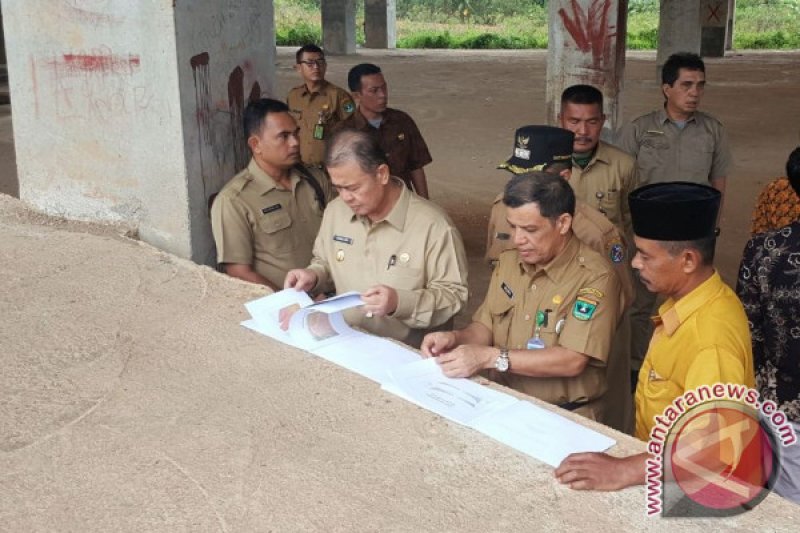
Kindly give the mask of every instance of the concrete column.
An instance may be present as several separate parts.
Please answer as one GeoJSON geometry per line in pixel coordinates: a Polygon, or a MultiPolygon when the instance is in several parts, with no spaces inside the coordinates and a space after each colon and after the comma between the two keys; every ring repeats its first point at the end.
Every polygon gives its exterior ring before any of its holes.
{"type": "Polygon", "coordinates": [[[661,67],[669,56],[677,52],[692,52],[700,55],[701,45],[701,27],[698,16],[700,0],[660,0],[659,38],[656,65],[656,80],[660,85],[661,77],[661,67]]]}
{"type": "Polygon", "coordinates": [[[346,55],[355,54],[356,47],[355,30],[355,0],[322,0],[321,5],[323,48],[327,54],[336,55],[346,55]]]}
{"type": "Polygon", "coordinates": [[[137,227],[142,239],[182,257],[209,264],[216,260],[209,221],[208,200],[248,160],[241,130],[241,111],[247,99],[272,90],[275,52],[272,0],[194,0],[190,2],[129,2],[122,0],[83,3],[30,0],[3,4],[6,39],[14,54],[9,54],[10,89],[14,96],[14,130],[21,199],[50,214],[98,222],[119,222],[137,227]]]}
{"type": "Polygon", "coordinates": [[[566,87],[576,84],[589,84],[603,91],[605,112],[608,117],[605,127],[604,138],[611,138],[611,134],[617,127],[621,119],[619,98],[624,73],[627,13],[628,0],[586,0],[550,0],[549,5],[549,37],[546,94],[546,114],[548,123],[555,126],[560,106],[560,95],[566,87]]]}
{"type": "Polygon", "coordinates": [[[728,19],[728,6],[729,0],[701,0],[700,5],[701,43],[701,50],[700,55],[704,57],[724,57],[728,19]]]}
{"type": "Polygon", "coordinates": [[[735,20],[735,14],[736,0],[728,0],[728,19],[727,24],[726,39],[725,50],[733,50],[733,43],[735,20]]]}
{"type": "Polygon", "coordinates": [[[365,47],[368,48],[392,49],[396,47],[396,4],[395,0],[364,0],[365,32],[365,47]]]}

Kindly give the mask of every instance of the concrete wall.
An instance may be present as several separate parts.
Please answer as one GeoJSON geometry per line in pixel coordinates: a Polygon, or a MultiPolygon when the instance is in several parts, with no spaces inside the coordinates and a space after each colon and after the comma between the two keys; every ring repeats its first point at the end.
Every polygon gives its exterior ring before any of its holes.
{"type": "Polygon", "coordinates": [[[215,260],[208,208],[208,197],[216,193],[237,172],[246,166],[250,156],[242,130],[242,111],[250,99],[268,95],[284,101],[285,95],[272,94],[275,62],[275,43],[272,0],[192,0],[177,3],[175,16],[177,29],[177,66],[182,106],[181,116],[186,166],[192,235],[193,260],[211,265],[215,260]]]}
{"type": "Polygon", "coordinates": [[[607,119],[604,128],[603,139],[610,139],[621,121],[619,99],[624,75],[627,13],[627,0],[550,0],[549,5],[549,43],[547,60],[546,113],[548,124],[557,125],[561,94],[565,88],[577,84],[587,84],[598,88],[604,94],[604,109],[607,119]]]}
{"type": "Polygon", "coordinates": [[[204,263],[214,259],[205,198],[221,186],[245,158],[231,123],[257,79],[262,89],[269,91],[274,70],[274,39],[271,0],[210,0],[143,2],[120,0],[24,0],[3,3],[6,42],[8,46],[10,87],[14,100],[14,129],[21,198],[47,213],[85,220],[123,222],[136,226],[143,239],[163,249],[204,263]],[[193,67],[192,58],[206,51],[209,65],[193,67]],[[240,98],[237,84],[241,84],[246,94],[240,98]],[[235,80],[229,95],[229,78],[235,80]],[[242,73],[232,74],[238,65],[242,73]]]}
{"type": "Polygon", "coordinates": [[[661,68],[668,57],[674,53],[681,52],[691,52],[699,54],[701,45],[700,4],[700,0],[662,0],[660,4],[659,32],[656,73],[656,78],[659,84],[661,80],[661,68]]]}

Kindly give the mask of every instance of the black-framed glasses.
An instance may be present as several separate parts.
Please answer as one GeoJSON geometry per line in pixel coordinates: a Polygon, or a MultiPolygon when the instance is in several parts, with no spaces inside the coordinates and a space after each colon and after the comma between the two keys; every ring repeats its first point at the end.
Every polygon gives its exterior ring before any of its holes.
{"type": "Polygon", "coordinates": [[[319,58],[321,59],[311,60],[307,60],[301,61],[299,62],[303,64],[310,68],[312,68],[315,66],[321,68],[325,66],[327,61],[323,58],[319,58]]]}

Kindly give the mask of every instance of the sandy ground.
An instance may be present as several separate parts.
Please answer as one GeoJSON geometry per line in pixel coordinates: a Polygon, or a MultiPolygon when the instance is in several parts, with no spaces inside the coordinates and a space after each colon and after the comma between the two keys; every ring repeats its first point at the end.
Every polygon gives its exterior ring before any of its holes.
{"type": "MultiPolygon", "coordinates": [[[[586,530],[696,531],[700,529],[796,531],[800,509],[772,495],[751,513],[721,521],[657,521],[645,519],[642,487],[611,494],[570,492],[553,482],[550,467],[381,392],[375,384],[309,355],[257,335],[237,325],[246,315],[242,304],[262,291],[123,237],[118,229],[56,220],[30,212],[14,199],[0,195],[0,474],[0,531],[455,531],[586,530]]],[[[366,59],[385,66],[394,105],[412,113],[428,140],[435,160],[428,170],[434,199],[444,205],[462,230],[473,265],[473,303],[485,291],[486,271],[480,264],[489,201],[507,177],[493,166],[507,155],[516,125],[542,121],[544,54],[540,52],[426,53],[401,51],[331,59],[330,79],[341,83],[350,65],[366,59]]],[[[799,54],[749,54],[710,62],[707,108],[730,127],[737,163],[725,212],[718,264],[728,279],[735,271],[755,193],[768,178],[779,174],[788,152],[797,142],[799,54]]],[[[659,103],[652,53],[631,56],[626,77],[625,115],[641,114],[659,103]]],[[[9,112],[0,107],[0,192],[16,193],[9,112]]],[[[294,82],[288,51],[280,50],[277,89],[281,96],[294,82]]],[[[637,441],[608,430],[620,442],[613,452],[623,454],[639,449],[637,441]]]]}

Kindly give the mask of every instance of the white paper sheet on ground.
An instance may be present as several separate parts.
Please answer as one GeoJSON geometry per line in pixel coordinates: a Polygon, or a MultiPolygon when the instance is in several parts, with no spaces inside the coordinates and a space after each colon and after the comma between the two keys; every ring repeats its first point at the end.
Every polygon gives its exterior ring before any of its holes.
{"type": "Polygon", "coordinates": [[[292,346],[297,346],[296,342],[290,337],[288,333],[280,329],[276,324],[272,325],[256,322],[253,318],[241,322],[240,325],[266,336],[270,337],[292,346]]]}
{"type": "Polygon", "coordinates": [[[465,425],[482,416],[488,415],[520,401],[513,397],[467,379],[453,379],[444,375],[435,359],[429,358],[409,364],[391,371],[390,376],[391,380],[383,385],[384,389],[455,422],[465,425]]]}
{"type": "Polygon", "coordinates": [[[355,332],[344,344],[337,343],[315,348],[311,351],[321,357],[381,384],[385,383],[389,378],[389,372],[420,359],[418,354],[391,341],[378,337],[355,332]]]}
{"type": "Polygon", "coordinates": [[[585,452],[602,452],[614,445],[616,441],[557,414],[525,401],[520,401],[500,411],[473,421],[470,426],[484,434],[517,450],[540,460],[554,467],[558,466],[565,457],[572,453],[585,452]]]}
{"type": "Polygon", "coordinates": [[[245,307],[256,322],[264,325],[268,328],[279,323],[279,317],[281,310],[290,307],[295,306],[299,309],[307,306],[313,304],[313,300],[305,292],[292,289],[285,289],[276,293],[245,303],[245,307]]]}
{"type": "Polygon", "coordinates": [[[355,331],[348,325],[340,312],[328,313],[317,311],[312,308],[305,308],[297,311],[291,318],[289,325],[289,333],[298,346],[312,352],[316,349],[330,344],[344,341],[352,345],[352,337],[363,334],[355,331]]]}

